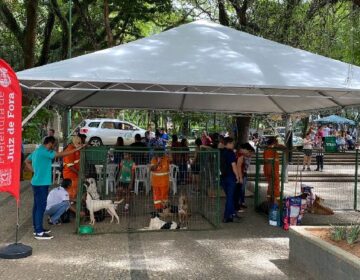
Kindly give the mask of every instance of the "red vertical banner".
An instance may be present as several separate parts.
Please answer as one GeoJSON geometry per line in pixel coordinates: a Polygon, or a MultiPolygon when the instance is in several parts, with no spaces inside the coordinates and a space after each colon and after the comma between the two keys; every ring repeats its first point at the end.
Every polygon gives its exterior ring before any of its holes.
{"type": "Polygon", "coordinates": [[[20,181],[21,159],[22,131],[22,94],[18,79],[15,73],[9,65],[5,61],[0,59],[0,192],[9,192],[19,203],[20,195],[20,181]]]}

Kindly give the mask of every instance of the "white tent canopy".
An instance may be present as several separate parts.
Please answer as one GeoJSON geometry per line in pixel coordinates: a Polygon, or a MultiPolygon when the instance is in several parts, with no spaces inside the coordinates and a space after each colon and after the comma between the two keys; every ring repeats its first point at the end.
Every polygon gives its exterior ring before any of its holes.
{"type": "Polygon", "coordinates": [[[17,73],[25,93],[31,91],[45,98],[53,91],[52,102],[68,107],[126,108],[245,113],[291,113],[335,107],[355,106],[360,104],[360,68],[348,64],[274,42],[207,21],[201,20],[175,28],[165,32],[126,44],[70,59],[23,71],[17,73]]]}

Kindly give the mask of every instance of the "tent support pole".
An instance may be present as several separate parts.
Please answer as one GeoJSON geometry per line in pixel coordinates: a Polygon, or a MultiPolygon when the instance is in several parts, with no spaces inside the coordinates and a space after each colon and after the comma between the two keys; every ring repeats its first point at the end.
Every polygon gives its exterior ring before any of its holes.
{"type": "Polygon", "coordinates": [[[72,127],[72,110],[70,107],[67,111],[67,124],[68,122],[67,127],[68,131],[67,132],[67,136],[69,137],[71,133],[72,127]]]}
{"type": "Polygon", "coordinates": [[[291,124],[291,118],[289,114],[286,115],[285,135],[285,139],[284,143],[288,150],[288,151],[284,158],[285,162],[285,164],[283,165],[285,168],[284,178],[286,183],[288,182],[288,170],[289,162],[293,161],[292,160],[292,138],[293,134],[291,124]]]}
{"type": "Polygon", "coordinates": [[[37,106],[22,122],[22,127],[24,127],[27,122],[45,105],[59,90],[52,90],[49,95],[39,104],[37,106]]]}

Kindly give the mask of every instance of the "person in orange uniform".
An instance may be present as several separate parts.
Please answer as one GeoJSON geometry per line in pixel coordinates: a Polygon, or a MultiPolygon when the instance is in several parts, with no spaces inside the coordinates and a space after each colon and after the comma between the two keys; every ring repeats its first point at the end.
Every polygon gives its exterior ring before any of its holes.
{"type": "Polygon", "coordinates": [[[164,153],[164,151],[155,151],[155,154],[151,161],[151,173],[152,177],[151,181],[153,192],[154,206],[156,210],[160,210],[164,208],[164,206],[168,204],[169,188],[169,180],[170,164],[170,160],[169,156],[164,153]]]}
{"type": "MultiPolygon", "coordinates": [[[[72,182],[71,186],[67,189],[71,201],[76,201],[78,184],[78,180],[80,167],[79,163],[80,159],[80,153],[79,151],[74,153],[63,158],[63,178],[66,179],[70,179],[72,182]]],[[[65,151],[71,151],[76,149],[82,145],[82,141],[80,137],[78,136],[73,136],[72,141],[72,143],[68,145],[65,151]]]]}
{"type": "Polygon", "coordinates": [[[268,184],[267,195],[267,201],[274,203],[279,203],[280,197],[280,170],[279,153],[274,149],[279,148],[286,148],[283,146],[278,144],[276,137],[274,137],[269,140],[268,145],[265,149],[263,154],[264,160],[264,174],[266,178],[268,184]]]}

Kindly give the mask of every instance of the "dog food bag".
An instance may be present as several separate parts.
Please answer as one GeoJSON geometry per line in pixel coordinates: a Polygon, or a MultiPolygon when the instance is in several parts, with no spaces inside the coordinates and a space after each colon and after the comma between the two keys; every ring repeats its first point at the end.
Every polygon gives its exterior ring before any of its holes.
{"type": "Polygon", "coordinates": [[[298,218],[300,214],[301,206],[301,200],[302,200],[300,196],[295,196],[297,197],[290,197],[290,212],[289,217],[290,221],[290,225],[295,225],[295,227],[298,223],[298,218]]]}
{"type": "Polygon", "coordinates": [[[280,226],[280,213],[278,205],[274,204],[270,207],[269,212],[269,225],[274,226],[280,226]]]}
{"type": "Polygon", "coordinates": [[[290,212],[290,199],[288,198],[284,198],[283,203],[284,206],[283,211],[283,229],[285,230],[289,230],[290,224],[289,226],[290,212]]]}
{"type": "Polygon", "coordinates": [[[301,199],[301,204],[300,213],[297,220],[297,224],[300,225],[301,225],[301,222],[304,216],[305,212],[307,208],[307,199],[301,199]]]}

